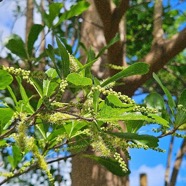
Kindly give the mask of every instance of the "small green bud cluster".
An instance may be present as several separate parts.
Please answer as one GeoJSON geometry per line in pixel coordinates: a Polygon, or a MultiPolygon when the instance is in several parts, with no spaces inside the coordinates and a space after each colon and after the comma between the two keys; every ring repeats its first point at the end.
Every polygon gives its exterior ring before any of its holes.
{"type": "Polygon", "coordinates": [[[144,115],[148,115],[148,113],[153,113],[153,114],[157,113],[157,110],[152,108],[147,108],[142,106],[136,105],[133,110],[133,111],[138,112],[140,112],[144,114],[144,115]]]}
{"type": "Polygon", "coordinates": [[[79,135],[84,135],[82,134],[89,136],[93,135],[92,134],[90,131],[90,129],[86,129],[78,131],[77,131],[76,135],[78,136],[79,135]]]}
{"type": "Polygon", "coordinates": [[[28,161],[23,164],[20,169],[20,172],[23,173],[27,168],[31,166],[34,162],[33,160],[29,161],[28,161]]]}
{"type": "Polygon", "coordinates": [[[127,166],[123,159],[120,155],[119,153],[115,152],[114,154],[114,158],[117,162],[118,160],[118,164],[119,162],[121,169],[122,167],[123,172],[127,172],[128,170],[127,166]]]}
{"type": "Polygon", "coordinates": [[[70,69],[71,72],[75,72],[79,70],[79,66],[77,64],[76,58],[72,55],[69,53],[70,69]]]}
{"type": "Polygon", "coordinates": [[[106,89],[100,86],[94,86],[93,88],[92,86],[92,91],[98,91],[96,90],[100,91],[103,95],[111,95],[111,94],[116,96],[124,102],[130,104],[134,104],[135,103],[134,100],[133,100],[129,97],[125,95],[122,95],[121,92],[117,92],[111,89],[106,89]]]}
{"type": "Polygon", "coordinates": [[[108,148],[101,137],[99,136],[97,140],[96,140],[90,145],[93,147],[94,151],[102,153],[99,155],[102,156],[109,157],[111,153],[110,149],[108,148]]]}
{"type": "Polygon", "coordinates": [[[60,135],[56,138],[56,142],[59,143],[61,143],[63,141],[65,141],[63,140],[67,138],[66,134],[62,134],[60,135]]]}
{"type": "Polygon", "coordinates": [[[68,84],[67,80],[63,79],[62,79],[59,85],[59,89],[56,95],[56,101],[61,101],[62,96],[65,91],[66,87],[67,89],[68,84]]]}
{"type": "Polygon", "coordinates": [[[63,93],[68,85],[68,84],[67,80],[63,80],[63,78],[60,83],[60,92],[63,93]]]}
{"type": "Polygon", "coordinates": [[[49,180],[51,182],[52,186],[54,181],[53,177],[48,168],[48,166],[45,160],[45,159],[40,153],[37,146],[35,145],[33,145],[32,151],[35,157],[37,158],[39,167],[46,172],[47,176],[48,176],[49,180]]]}
{"type": "Polygon", "coordinates": [[[142,148],[146,150],[150,148],[146,145],[139,143],[128,143],[128,147],[133,148],[138,148],[138,149],[142,148]]]}
{"type": "Polygon", "coordinates": [[[20,116],[20,117],[22,120],[20,121],[18,126],[17,127],[17,133],[15,137],[16,142],[18,146],[19,146],[22,151],[24,151],[26,147],[26,140],[27,136],[26,134],[27,126],[25,121],[26,119],[26,115],[22,113],[20,116]]]}
{"type": "Polygon", "coordinates": [[[154,150],[158,152],[166,153],[165,152],[167,151],[165,150],[157,147],[155,148],[151,148],[154,150]]]}
{"type": "Polygon", "coordinates": [[[119,70],[123,70],[127,67],[115,65],[113,64],[109,64],[109,67],[112,69],[119,70]]]}
{"type": "Polygon", "coordinates": [[[0,176],[9,178],[14,176],[14,173],[12,172],[0,172],[0,176]]]}
{"type": "Polygon", "coordinates": [[[20,76],[28,82],[30,83],[29,76],[30,78],[30,74],[31,72],[30,71],[21,69],[21,68],[7,67],[3,66],[3,70],[5,70],[11,74],[15,75],[16,76],[20,76]]]}
{"type": "Polygon", "coordinates": [[[186,113],[186,108],[182,105],[180,104],[177,106],[179,111],[182,111],[186,113]]]}
{"type": "Polygon", "coordinates": [[[94,114],[95,116],[95,113],[93,107],[93,99],[91,98],[87,98],[87,99],[82,106],[83,109],[82,110],[83,112],[88,113],[93,116],[94,114]]]}
{"type": "Polygon", "coordinates": [[[64,124],[64,120],[72,119],[76,117],[73,116],[65,113],[57,112],[55,113],[50,115],[46,115],[48,116],[46,117],[48,121],[49,122],[55,124],[60,124],[58,125],[64,124]]]}

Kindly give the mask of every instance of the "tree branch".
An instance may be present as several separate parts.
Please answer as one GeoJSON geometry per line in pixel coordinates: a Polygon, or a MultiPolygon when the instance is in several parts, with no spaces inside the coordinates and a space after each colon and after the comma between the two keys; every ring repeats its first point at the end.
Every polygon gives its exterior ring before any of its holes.
{"type": "Polygon", "coordinates": [[[129,7],[129,0],[121,0],[121,1],[118,7],[115,8],[112,14],[112,23],[110,24],[115,25],[113,24],[118,25],[119,25],[120,22],[125,13],[129,7]]]}
{"type": "MultiPolygon", "coordinates": [[[[106,42],[109,43],[112,38],[118,33],[119,33],[119,24],[123,16],[127,10],[129,6],[129,0],[121,0],[121,1],[118,7],[114,8],[115,9],[111,8],[111,1],[109,0],[94,0],[95,6],[100,17],[103,23],[103,27],[104,35],[106,42]]],[[[108,53],[108,63],[116,65],[121,66],[124,64],[123,53],[123,42],[120,40],[110,47],[109,46],[108,53]]],[[[110,69],[109,75],[111,76],[115,74],[117,71],[114,69],[110,69]]]]}
{"type": "Polygon", "coordinates": [[[163,9],[162,0],[156,0],[155,3],[154,9],[154,13],[153,26],[154,26],[153,29],[153,34],[154,38],[153,42],[154,44],[160,42],[158,41],[162,41],[164,32],[163,33],[162,24],[162,19],[163,9]]]}
{"type": "Polygon", "coordinates": [[[115,88],[118,89],[116,90],[131,96],[132,96],[135,90],[142,85],[150,78],[152,77],[152,73],[154,72],[158,72],[161,68],[162,69],[165,64],[169,62],[169,60],[176,56],[176,55],[182,51],[186,48],[186,41],[185,43],[186,37],[186,28],[180,32],[177,34],[176,34],[171,38],[167,40],[160,44],[153,46],[150,52],[142,59],[140,61],[147,63],[150,67],[150,69],[148,73],[142,76],[141,75],[133,76],[127,78],[123,80],[125,86],[115,88]]]}
{"type": "Polygon", "coordinates": [[[94,3],[97,11],[100,17],[103,24],[104,29],[104,33],[106,33],[107,30],[110,30],[111,26],[111,17],[112,15],[111,4],[110,0],[94,0],[94,3]]]}
{"type": "MultiPolygon", "coordinates": [[[[15,172],[13,176],[5,178],[5,179],[0,182],[0,186],[1,185],[7,182],[11,179],[19,176],[29,172],[30,171],[34,169],[39,169],[38,164],[36,161],[35,163],[34,163],[29,167],[23,171],[22,170],[18,170],[16,173],[15,172]]],[[[65,157],[60,157],[53,159],[49,160],[45,163],[50,164],[51,164],[55,162],[62,161],[60,160],[65,160],[69,158],[73,157],[77,154],[73,154],[65,157]]]]}

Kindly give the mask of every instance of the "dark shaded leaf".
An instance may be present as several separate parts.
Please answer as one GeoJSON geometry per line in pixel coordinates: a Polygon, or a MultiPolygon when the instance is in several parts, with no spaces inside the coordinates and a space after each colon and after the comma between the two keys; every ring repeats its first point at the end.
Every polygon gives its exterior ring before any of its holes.
{"type": "Polygon", "coordinates": [[[111,158],[107,157],[99,157],[91,155],[83,155],[84,157],[89,158],[95,161],[99,164],[103,166],[108,170],[113,173],[113,174],[121,177],[126,176],[130,174],[130,171],[124,172],[121,167],[119,163],[115,160],[111,158]]]}

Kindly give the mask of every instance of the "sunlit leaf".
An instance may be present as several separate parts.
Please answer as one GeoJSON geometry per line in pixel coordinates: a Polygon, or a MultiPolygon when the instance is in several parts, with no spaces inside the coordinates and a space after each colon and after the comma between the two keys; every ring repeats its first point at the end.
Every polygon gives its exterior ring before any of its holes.
{"type": "Polygon", "coordinates": [[[80,76],[80,75],[76,73],[72,73],[67,76],[67,81],[77,86],[88,86],[92,85],[92,80],[89,78],[80,76]]]}
{"type": "Polygon", "coordinates": [[[77,16],[84,12],[89,7],[89,3],[84,1],[79,1],[81,2],[76,2],[78,3],[74,5],[70,8],[71,9],[63,13],[61,17],[60,17],[58,22],[53,26],[56,27],[62,23],[62,22],[71,18],[75,16],[77,16]]]}
{"type": "Polygon", "coordinates": [[[153,72],[153,77],[157,82],[160,86],[166,95],[168,100],[168,104],[171,110],[172,114],[175,112],[173,110],[175,106],[175,101],[174,101],[172,96],[168,89],[164,86],[158,76],[154,73],[153,72]]]}
{"type": "Polygon", "coordinates": [[[4,70],[0,70],[0,90],[2,90],[6,88],[6,87],[12,83],[13,79],[13,78],[8,72],[4,70]]]}
{"type": "Polygon", "coordinates": [[[159,139],[153,136],[149,135],[141,135],[134,133],[114,133],[108,132],[108,134],[119,137],[120,138],[122,138],[128,140],[134,141],[134,140],[139,142],[150,147],[154,148],[158,146],[159,139]]]}
{"type": "Polygon", "coordinates": [[[0,108],[0,133],[2,133],[3,129],[6,125],[11,119],[13,115],[13,113],[14,113],[12,109],[8,108],[0,108]]]}
{"type": "Polygon", "coordinates": [[[112,82],[118,81],[119,79],[130,76],[135,75],[142,75],[147,73],[149,69],[149,65],[145,63],[140,62],[136,63],[135,63],[131,65],[127,68],[121,71],[109,78],[100,85],[103,87],[112,82]]]}

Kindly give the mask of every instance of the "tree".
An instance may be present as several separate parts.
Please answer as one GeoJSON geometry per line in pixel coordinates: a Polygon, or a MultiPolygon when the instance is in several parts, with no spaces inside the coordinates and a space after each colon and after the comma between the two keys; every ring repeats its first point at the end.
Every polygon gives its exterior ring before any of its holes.
{"type": "MultiPolygon", "coordinates": [[[[113,157],[118,160],[117,152],[113,148],[116,144],[111,143],[110,139],[114,139],[123,138],[129,142],[124,144],[124,150],[127,155],[126,147],[134,145],[133,140],[140,142],[145,140],[144,148],[156,148],[156,144],[157,138],[145,136],[140,136],[131,129],[127,129],[133,134],[119,134],[123,129],[115,122],[119,120],[124,120],[126,124],[131,123],[136,113],[131,110],[134,105],[130,107],[130,100],[127,96],[122,97],[113,90],[119,91],[128,95],[132,95],[136,89],[140,86],[155,72],[161,69],[168,61],[185,48],[185,44],[181,38],[185,38],[185,30],[167,39],[163,38],[162,20],[161,20],[163,9],[162,4],[157,0],[154,7],[154,29],[152,41],[152,46],[148,46],[138,53],[137,60],[143,57],[143,63],[135,63],[129,66],[124,59],[129,56],[127,50],[135,53],[138,47],[135,48],[135,41],[132,48],[124,46],[130,39],[131,33],[127,35],[127,26],[128,18],[133,15],[131,11],[151,10],[150,15],[152,10],[146,2],[139,5],[137,1],[131,1],[129,7],[129,1],[98,1],[94,0],[91,4],[94,2],[100,19],[95,19],[88,24],[92,23],[96,29],[99,25],[99,34],[104,33],[105,40],[107,44],[106,48],[97,55],[91,50],[86,50],[85,53],[87,60],[84,66],[69,53],[71,49],[65,40],[59,37],[64,36],[63,28],[65,20],[71,18],[71,22],[73,26],[75,21],[72,17],[81,13],[87,8],[88,4],[81,2],[76,6],[66,13],[60,14],[61,4],[57,3],[51,4],[49,10],[49,14],[43,13],[43,21],[52,33],[57,39],[58,48],[53,48],[52,45],[48,45],[47,49],[37,58],[33,52],[35,42],[39,33],[43,30],[43,26],[39,25],[34,25],[29,33],[26,49],[24,43],[17,35],[10,39],[6,46],[13,53],[20,57],[23,61],[27,61],[31,68],[36,70],[38,62],[41,58],[50,59],[45,62],[56,69],[49,70],[44,73],[30,73],[30,71],[11,69],[3,67],[2,76],[6,75],[8,83],[3,84],[1,89],[8,88],[9,92],[14,99],[18,113],[18,119],[14,116],[15,122],[11,123],[13,127],[17,126],[21,129],[25,112],[27,118],[36,128],[36,130],[44,136],[39,140],[40,135],[36,135],[35,139],[30,138],[31,133],[26,137],[24,131],[19,131],[16,133],[12,127],[9,133],[6,128],[2,137],[7,137],[11,133],[16,135],[16,143],[12,142],[7,144],[13,147],[13,158],[15,158],[15,153],[21,153],[17,150],[17,146],[22,148],[20,143],[18,139],[35,140],[36,146],[32,144],[30,149],[23,148],[24,154],[29,150],[33,151],[34,155],[39,161],[35,162],[34,166],[38,165],[45,170],[50,179],[51,175],[46,168],[46,163],[44,169],[41,163],[43,160],[42,154],[38,154],[38,149],[43,149],[43,153],[47,153],[51,144],[50,139],[56,140],[60,137],[58,133],[49,138],[47,137],[48,143],[43,144],[42,140],[46,138],[45,133],[50,131],[48,123],[53,123],[52,129],[54,127],[65,135],[64,139],[69,137],[69,141],[74,140],[74,137],[81,138],[85,136],[89,139],[90,135],[86,130],[92,130],[96,133],[90,134],[94,141],[88,140],[82,141],[80,150],[84,149],[90,144],[101,153],[105,156],[102,150],[108,150],[112,152],[108,157],[113,157]],[[112,67],[106,75],[109,78],[103,82],[93,78],[90,72],[90,67],[100,55],[104,53],[108,48],[108,65],[112,67]],[[84,98],[79,97],[80,100],[76,106],[71,101],[66,105],[52,105],[54,100],[59,104],[58,97],[58,92],[60,94],[66,84],[63,77],[66,77],[69,84],[68,89],[75,95],[71,95],[71,99],[75,98],[83,87],[84,91],[84,98]],[[16,78],[19,95],[13,96],[17,92],[12,92],[8,84],[12,84],[12,77],[10,74],[14,76],[20,76],[28,81],[22,88],[20,77],[16,78]],[[67,126],[64,133],[64,127],[57,127],[59,120],[54,121],[47,115],[48,113],[57,118],[52,112],[59,111],[67,126]],[[119,84],[112,90],[103,89],[97,86],[106,87],[109,83],[120,80],[119,84]],[[77,129],[72,129],[78,132],[70,136],[69,130],[74,122],[79,125],[78,121],[83,128],[77,129]],[[46,113],[46,118],[39,117],[39,122],[44,122],[48,129],[40,128],[36,115],[46,113]],[[95,118],[101,126],[106,122],[108,126],[103,126],[103,132],[96,129],[93,123],[95,118]],[[119,25],[120,25],[121,19],[125,25],[123,37],[118,38],[116,35],[120,30],[120,36],[122,36],[119,25]],[[124,111],[124,105],[125,101],[128,105],[125,106],[129,109],[129,117],[124,119],[121,115],[124,111]],[[40,96],[40,101],[37,106],[36,99],[26,95],[28,94],[40,96]],[[102,141],[103,149],[94,143],[97,139],[102,141]],[[75,112],[75,115],[64,112],[63,107],[75,112]],[[113,125],[120,131],[114,134],[112,129],[113,125]],[[53,21],[56,16],[60,17],[58,22],[54,25],[53,21]],[[150,69],[148,73],[145,63],[150,64],[150,69]],[[102,19],[102,25],[93,21],[102,19]],[[14,48],[15,44],[20,46],[21,50],[14,48]],[[26,89],[29,83],[34,87],[26,89]],[[25,107],[25,110],[19,110],[21,105],[25,107]],[[113,134],[105,133],[104,128],[113,134]],[[90,121],[92,129],[87,126],[90,121]],[[102,101],[98,102],[99,94],[102,101]],[[110,119],[109,114],[115,119],[110,119]],[[14,98],[18,96],[19,101],[14,98]],[[122,20],[125,13],[125,20],[122,20]],[[126,69],[123,70],[123,63],[126,69]],[[126,86],[119,86],[124,83],[126,86]],[[87,90],[90,86],[93,89],[87,90]],[[150,48],[150,53],[146,53],[150,48]],[[132,118],[130,117],[130,111],[132,114],[132,118]],[[52,90],[47,91],[48,87],[52,90]],[[86,109],[89,107],[94,110],[86,109]],[[64,44],[68,50],[67,53],[64,44]],[[97,113],[98,109],[101,115],[97,113]],[[152,140],[153,144],[148,142],[152,140]],[[145,53],[145,57],[141,56],[145,53]],[[61,55],[61,63],[59,59],[61,55]],[[118,68],[122,70],[118,72],[118,68]],[[80,75],[76,74],[80,71],[80,75]],[[97,137],[98,130],[99,134],[97,137]]],[[[171,119],[162,120],[153,114],[153,110],[147,110],[142,107],[137,107],[141,115],[141,119],[136,115],[139,127],[146,119],[149,123],[152,119],[163,126],[162,133],[171,119]]],[[[111,159],[89,156],[109,169],[108,165],[113,162],[111,159]]],[[[22,160],[23,156],[16,160],[16,162],[12,160],[12,156],[8,154],[8,160],[11,164],[14,172],[18,162],[22,160]]],[[[171,134],[177,130],[184,122],[184,120],[175,124],[166,135],[171,134]]],[[[106,185],[105,178],[101,176],[97,178],[97,185],[106,185]]],[[[95,184],[89,175],[84,180],[84,185],[95,184]]],[[[174,102],[166,91],[165,92],[169,98],[169,105],[171,109],[176,109],[174,102]]],[[[183,91],[180,103],[185,107],[184,102],[184,98],[185,93],[183,91]]],[[[119,170],[120,175],[122,171],[115,161],[116,168],[114,174],[119,170]]],[[[9,120],[12,116],[12,109],[7,111],[9,120]]],[[[83,31],[86,35],[84,24],[82,27],[82,38],[85,38],[83,31]]],[[[183,115],[186,112],[181,107],[178,113],[183,115]]],[[[121,185],[122,181],[116,179],[115,185],[121,185]]],[[[52,148],[58,147],[63,144],[57,144],[53,143],[52,148]]],[[[71,148],[78,148],[79,143],[75,143],[71,148]]],[[[78,175],[76,170],[75,179],[81,181],[78,175]]],[[[137,39],[145,38],[145,35],[138,35],[137,39]]],[[[75,181],[75,185],[83,185],[83,183],[75,181]]],[[[28,165],[23,171],[30,170],[28,165]]],[[[85,15],[83,18],[85,24],[87,20],[85,15]]],[[[86,164],[89,171],[91,171],[91,167],[86,164]]],[[[64,93],[63,101],[68,94],[64,93]]],[[[141,15],[144,20],[145,17],[142,11],[141,15]]],[[[37,6],[38,10],[42,12],[42,9],[37,6]]],[[[81,165],[84,160],[79,162],[75,161],[81,165]]],[[[101,48],[98,41],[97,47],[101,48]]],[[[18,169],[18,175],[22,173],[18,169]]],[[[80,170],[84,174],[86,170],[80,170]]],[[[152,30],[152,27],[150,27],[149,34],[152,30]]],[[[154,76],[159,84],[159,80],[154,76]]],[[[71,147],[70,142],[66,142],[71,147]]],[[[1,121],[5,125],[5,121],[1,121]]],[[[126,165],[122,163],[122,167],[126,165]]],[[[133,22],[128,24],[133,25],[133,22]]],[[[80,152],[76,149],[75,152],[80,152]]],[[[77,165],[78,169],[81,166],[77,165]]],[[[3,115],[4,111],[1,109],[3,115]]],[[[144,28],[147,28],[145,24],[144,28]]]]}
{"type": "MultiPolygon", "coordinates": [[[[169,3],[167,7],[163,7],[162,1],[156,1],[155,5],[151,8],[149,5],[149,1],[137,2],[139,1],[104,1],[90,0],[91,6],[87,12],[85,12],[83,17],[82,34],[83,43],[87,46],[93,46],[95,51],[99,51],[103,44],[109,42],[113,38],[116,33],[120,33],[120,40],[108,49],[107,55],[103,56],[105,58],[99,63],[112,65],[127,66],[125,59],[127,55],[130,64],[139,61],[143,61],[150,65],[150,72],[142,76],[134,76],[123,79],[120,86],[116,87],[116,90],[128,95],[133,95],[135,90],[140,87],[152,76],[152,72],[156,72],[160,71],[159,75],[161,76],[174,93],[176,95],[181,91],[185,85],[184,76],[185,78],[184,68],[185,60],[177,60],[176,56],[185,48],[185,43],[180,41],[185,37],[186,30],[182,28],[182,31],[178,31],[173,25],[175,21],[175,25],[179,25],[178,23],[185,15],[178,15],[179,13],[171,9],[169,3]],[[179,85],[180,91],[175,92],[175,87],[178,82],[178,76],[179,78],[179,85]],[[177,20],[173,17],[177,15],[177,20]],[[130,58],[135,58],[134,61],[130,58]]],[[[160,90],[154,83],[152,86],[152,81],[149,81],[149,83],[143,87],[146,92],[149,88],[152,90],[160,90]]],[[[110,75],[116,74],[117,70],[110,68],[110,75]]],[[[108,76],[108,69],[106,72],[102,70],[102,77],[108,76]]],[[[84,171],[82,166],[82,171],[77,171],[77,179],[84,171]]],[[[77,162],[76,167],[81,167],[80,163],[77,162]]],[[[86,183],[88,185],[92,183],[92,179],[86,183]]],[[[103,185],[96,182],[95,185],[103,185]]],[[[113,182],[109,185],[115,185],[113,182]]],[[[96,71],[101,68],[100,66],[96,71]]],[[[92,175],[91,171],[89,175],[92,175]]],[[[106,179],[110,180],[112,179],[108,178],[106,179]]],[[[102,184],[106,186],[106,183],[102,184]]],[[[78,184],[82,185],[83,183],[78,184]]],[[[103,69],[105,69],[103,65],[103,69]]]]}

